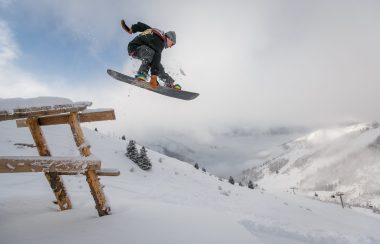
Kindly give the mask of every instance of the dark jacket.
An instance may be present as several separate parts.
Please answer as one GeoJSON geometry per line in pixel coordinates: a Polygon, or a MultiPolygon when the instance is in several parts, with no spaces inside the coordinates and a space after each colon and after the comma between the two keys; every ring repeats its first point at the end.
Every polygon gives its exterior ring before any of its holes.
{"type": "Polygon", "coordinates": [[[152,62],[151,67],[151,74],[156,76],[159,72],[159,67],[161,60],[161,54],[165,46],[165,33],[157,29],[152,28],[144,23],[138,22],[137,24],[133,24],[131,27],[133,33],[142,32],[129,43],[128,48],[129,55],[132,55],[133,53],[139,46],[144,45],[148,46],[154,50],[155,52],[152,62]]]}

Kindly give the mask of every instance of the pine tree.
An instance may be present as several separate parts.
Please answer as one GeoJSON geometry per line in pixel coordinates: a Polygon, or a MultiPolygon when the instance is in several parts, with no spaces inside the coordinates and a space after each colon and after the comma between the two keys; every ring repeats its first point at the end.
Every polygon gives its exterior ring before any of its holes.
{"type": "Polygon", "coordinates": [[[235,182],[232,176],[230,176],[229,180],[229,184],[230,182],[233,186],[235,183],[235,182]]]}
{"type": "Polygon", "coordinates": [[[253,189],[254,189],[254,186],[251,180],[250,180],[248,184],[248,188],[253,189]]]}
{"type": "Polygon", "coordinates": [[[124,134],[121,139],[124,140],[126,140],[126,138],[124,134]]]}
{"type": "Polygon", "coordinates": [[[147,154],[147,152],[144,146],[143,146],[140,151],[140,153],[138,157],[137,164],[140,168],[144,170],[148,170],[151,169],[152,165],[149,158],[147,154]]]}
{"type": "Polygon", "coordinates": [[[201,169],[203,170],[201,171],[206,172],[206,169],[204,168],[201,169]]]}
{"type": "Polygon", "coordinates": [[[197,169],[199,169],[199,167],[198,163],[195,163],[194,167],[197,169]]]}
{"type": "Polygon", "coordinates": [[[139,155],[138,154],[137,147],[136,149],[136,144],[134,140],[130,140],[128,145],[127,147],[127,151],[126,156],[134,162],[136,163],[139,155]]]}

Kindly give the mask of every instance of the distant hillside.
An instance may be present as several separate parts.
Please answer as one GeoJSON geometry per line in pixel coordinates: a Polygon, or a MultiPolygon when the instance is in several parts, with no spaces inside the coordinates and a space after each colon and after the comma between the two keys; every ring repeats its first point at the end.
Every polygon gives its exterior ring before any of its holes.
{"type": "Polygon", "coordinates": [[[378,123],[362,123],[353,125],[330,129],[319,130],[298,139],[289,142],[282,145],[282,152],[270,155],[266,161],[261,165],[244,171],[239,178],[246,182],[252,179],[265,188],[287,191],[292,187],[296,187],[296,190],[308,195],[313,196],[317,193],[319,199],[327,201],[336,201],[330,197],[337,192],[343,192],[345,200],[352,204],[364,206],[373,204],[380,205],[380,189],[379,191],[380,180],[379,176],[380,170],[380,129],[378,123]]]}

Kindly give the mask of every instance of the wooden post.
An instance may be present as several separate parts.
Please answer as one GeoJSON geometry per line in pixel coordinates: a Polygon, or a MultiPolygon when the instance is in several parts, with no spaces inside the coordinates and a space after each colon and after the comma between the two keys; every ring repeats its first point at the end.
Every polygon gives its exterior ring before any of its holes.
{"type": "Polygon", "coordinates": [[[88,183],[95,202],[95,208],[97,209],[99,216],[109,215],[111,212],[111,210],[107,203],[105,195],[103,191],[103,188],[99,181],[99,179],[96,173],[96,170],[89,170],[87,171],[86,172],[86,180],[88,183]]]}
{"type": "MultiPolygon", "coordinates": [[[[69,197],[67,193],[62,179],[57,172],[46,172],[45,175],[55,195],[58,204],[61,210],[71,209],[72,205],[69,197]]],[[[28,126],[33,138],[38,150],[40,156],[52,156],[49,150],[41,128],[38,123],[38,117],[29,117],[27,121],[28,126]]]]}
{"type": "Polygon", "coordinates": [[[344,204],[342,196],[345,194],[341,192],[337,192],[336,195],[340,197],[342,208],[344,208],[344,204]]]}
{"type": "Polygon", "coordinates": [[[80,126],[80,124],[77,112],[71,112],[69,116],[69,124],[71,128],[72,134],[73,132],[74,139],[79,150],[81,155],[85,157],[87,157],[91,155],[90,146],[86,144],[83,132],[80,126]]]}
{"type": "Polygon", "coordinates": [[[51,154],[49,150],[45,139],[41,128],[38,123],[38,118],[34,117],[32,117],[27,119],[27,123],[35,143],[40,156],[51,156],[51,154]]]}
{"type": "MultiPolygon", "coordinates": [[[[86,179],[88,183],[96,205],[95,208],[97,209],[99,216],[102,216],[110,214],[111,210],[109,206],[107,206],[106,198],[96,173],[96,170],[87,170],[85,174],[86,174],[86,179]]],[[[72,112],[69,116],[69,124],[71,128],[76,144],[82,156],[86,157],[91,155],[90,146],[86,144],[83,132],[81,128],[77,112],[72,112]]]]}

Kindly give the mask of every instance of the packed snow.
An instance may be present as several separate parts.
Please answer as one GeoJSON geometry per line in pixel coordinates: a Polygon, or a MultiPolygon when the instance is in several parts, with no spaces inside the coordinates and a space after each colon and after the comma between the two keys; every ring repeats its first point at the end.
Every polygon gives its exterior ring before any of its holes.
{"type": "MultiPolygon", "coordinates": [[[[54,196],[43,173],[26,173],[0,174],[0,243],[73,243],[132,243],[136,244],[201,243],[240,243],[380,243],[380,234],[377,230],[380,223],[380,217],[368,211],[342,208],[338,205],[322,202],[285,192],[271,193],[262,189],[252,189],[230,184],[225,180],[194,168],[194,166],[148,149],[148,154],[153,165],[151,170],[144,172],[125,156],[128,141],[113,138],[92,130],[84,129],[85,136],[95,157],[102,161],[102,167],[119,169],[122,175],[115,177],[100,177],[112,211],[112,215],[102,217],[98,217],[86,180],[83,176],[63,176],[69,194],[73,204],[73,210],[59,211],[54,202],[54,196]]],[[[16,128],[15,121],[5,121],[0,123],[0,156],[38,156],[36,148],[17,146],[16,143],[34,144],[32,138],[27,128],[16,128]]],[[[79,152],[75,145],[69,126],[60,125],[42,127],[53,156],[79,156],[79,152]]],[[[0,105],[8,102],[2,98],[0,105]]],[[[104,121],[112,125],[113,121],[104,121]]]]}

